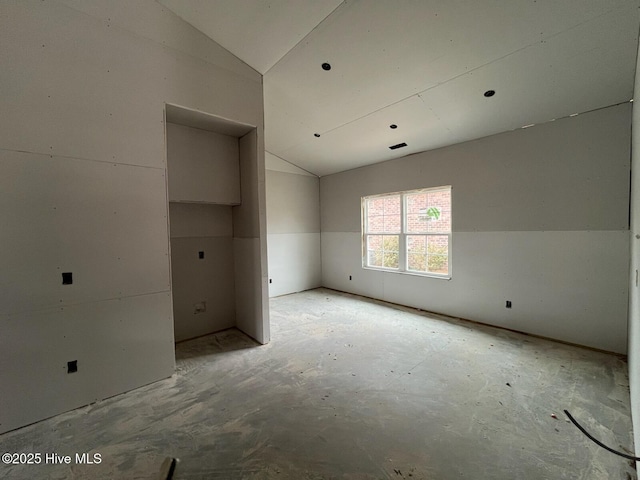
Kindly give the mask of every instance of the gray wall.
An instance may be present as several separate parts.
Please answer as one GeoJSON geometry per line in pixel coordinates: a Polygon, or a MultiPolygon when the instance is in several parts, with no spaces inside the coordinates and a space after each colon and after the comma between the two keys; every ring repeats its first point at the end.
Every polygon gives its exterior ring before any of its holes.
{"type": "Polygon", "coordinates": [[[171,267],[175,340],[180,341],[218,331],[235,325],[235,293],[232,226],[232,206],[180,203],[170,203],[171,267]],[[197,310],[196,305],[204,303],[206,311],[197,310]],[[203,252],[205,258],[199,259],[199,252],[203,252]]]}
{"type": "Polygon", "coordinates": [[[266,183],[267,187],[267,219],[269,274],[271,281],[269,285],[269,296],[275,296],[321,287],[320,222],[319,183],[318,178],[267,153],[266,183]]]}
{"type": "Polygon", "coordinates": [[[266,218],[266,199],[264,149],[264,140],[261,128],[259,132],[254,129],[239,139],[241,191],[241,205],[233,206],[233,233],[234,271],[236,298],[236,326],[262,344],[268,343],[270,339],[269,317],[266,218]]]}
{"type": "MultiPolygon", "coordinates": [[[[640,109],[635,101],[633,107],[632,152],[631,203],[631,221],[630,238],[631,250],[629,286],[630,290],[629,309],[629,341],[628,354],[632,416],[635,441],[636,456],[640,454],[640,286],[640,176],[640,126],[640,109]]],[[[640,60],[637,65],[635,81],[635,93],[640,92],[640,60]]]]}
{"type": "Polygon", "coordinates": [[[631,105],[626,104],[482,139],[321,178],[322,284],[328,287],[614,352],[626,352],[627,324],[629,238],[628,223],[631,105]],[[442,185],[452,185],[453,225],[451,280],[366,270],[361,267],[361,196],[442,185]],[[505,300],[512,300],[513,309],[505,309],[505,300]]]}
{"type": "Polygon", "coordinates": [[[170,201],[205,202],[219,204],[236,205],[240,203],[240,179],[238,138],[196,128],[171,123],[167,123],[168,193],[170,201]]]}
{"type": "Polygon", "coordinates": [[[0,77],[0,213],[3,223],[0,233],[0,382],[1,388],[0,433],[172,375],[174,368],[174,343],[168,244],[164,111],[166,102],[208,112],[257,127],[253,140],[254,211],[243,216],[257,218],[251,241],[258,247],[247,261],[260,280],[250,302],[259,311],[247,328],[264,341],[266,310],[266,246],[264,212],[263,98],[260,75],[154,1],[8,0],[0,3],[0,64],[7,66],[0,77]],[[74,285],[62,285],[61,272],[73,272],[74,285]],[[67,374],[67,361],[78,360],[78,373],[67,374]]]}
{"type": "Polygon", "coordinates": [[[175,340],[179,341],[196,337],[235,326],[235,284],[232,209],[231,205],[238,205],[241,201],[239,147],[239,138],[210,131],[167,122],[167,149],[168,192],[170,203],[171,268],[175,340]]]}

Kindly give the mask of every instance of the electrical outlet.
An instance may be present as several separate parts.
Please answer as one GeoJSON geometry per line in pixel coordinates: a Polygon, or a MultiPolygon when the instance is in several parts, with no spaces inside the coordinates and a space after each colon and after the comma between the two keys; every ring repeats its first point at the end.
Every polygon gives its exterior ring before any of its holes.
{"type": "Polygon", "coordinates": [[[202,301],[204,302],[201,302],[194,304],[194,314],[197,314],[206,312],[206,302],[202,301]]]}
{"type": "Polygon", "coordinates": [[[508,309],[512,308],[512,302],[510,301],[506,301],[506,308],[510,308],[508,309]]]}
{"type": "Polygon", "coordinates": [[[350,282],[352,280],[352,276],[350,274],[349,278],[350,282]]]}
{"type": "Polygon", "coordinates": [[[269,283],[271,284],[272,283],[272,279],[269,279],[269,283]]]}
{"type": "Polygon", "coordinates": [[[198,254],[198,258],[200,259],[204,259],[205,257],[205,252],[203,251],[199,251],[198,254]]]}
{"type": "Polygon", "coordinates": [[[67,372],[68,374],[77,372],[78,370],[77,360],[75,360],[67,362],[67,372]]]}

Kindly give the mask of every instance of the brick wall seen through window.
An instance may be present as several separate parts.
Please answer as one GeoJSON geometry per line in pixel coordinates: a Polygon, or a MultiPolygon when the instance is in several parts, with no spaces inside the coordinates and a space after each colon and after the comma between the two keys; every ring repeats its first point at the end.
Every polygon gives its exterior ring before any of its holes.
{"type": "Polygon", "coordinates": [[[363,226],[363,267],[434,276],[443,276],[449,278],[451,274],[451,234],[452,230],[451,187],[447,186],[366,197],[362,198],[363,226]]]}

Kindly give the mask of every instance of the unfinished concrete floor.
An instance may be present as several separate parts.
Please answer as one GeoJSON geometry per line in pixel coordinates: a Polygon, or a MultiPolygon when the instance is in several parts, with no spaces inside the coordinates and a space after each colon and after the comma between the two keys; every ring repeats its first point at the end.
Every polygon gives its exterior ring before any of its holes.
{"type": "Polygon", "coordinates": [[[626,362],[619,357],[467,323],[323,289],[271,299],[272,343],[261,347],[234,329],[177,345],[178,370],[174,377],[1,436],[1,452],[35,452],[73,455],[84,452],[101,454],[100,465],[58,465],[0,466],[1,478],[99,479],[155,479],[165,456],[181,458],[174,479],[529,479],[636,479],[631,463],[596,446],[566,420],[562,410],[566,408],[597,437],[618,450],[633,451],[626,362]]]}

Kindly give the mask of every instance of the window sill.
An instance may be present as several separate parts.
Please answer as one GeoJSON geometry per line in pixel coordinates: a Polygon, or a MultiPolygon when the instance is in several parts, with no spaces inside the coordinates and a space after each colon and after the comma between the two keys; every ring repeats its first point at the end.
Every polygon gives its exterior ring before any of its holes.
{"type": "Polygon", "coordinates": [[[381,272],[384,273],[388,273],[404,275],[408,275],[417,277],[438,279],[441,280],[446,280],[448,281],[452,279],[452,275],[441,275],[435,274],[406,271],[395,270],[382,268],[377,268],[365,266],[361,267],[366,270],[381,272]]]}

